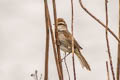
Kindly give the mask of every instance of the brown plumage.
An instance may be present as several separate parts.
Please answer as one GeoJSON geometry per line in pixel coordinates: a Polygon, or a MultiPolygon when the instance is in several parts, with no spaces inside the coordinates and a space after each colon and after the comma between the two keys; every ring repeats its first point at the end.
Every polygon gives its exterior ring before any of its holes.
{"type": "MultiPolygon", "coordinates": [[[[58,34],[58,38],[60,46],[60,49],[64,51],[65,52],[71,53],[72,51],[72,36],[70,32],[68,31],[66,22],[63,20],[65,19],[59,18],[58,17],[57,22],[58,34]]],[[[82,66],[83,68],[84,66],[87,70],[91,70],[89,65],[85,59],[82,55],[80,51],[82,48],[77,42],[74,38],[74,47],[75,53],[78,58],[79,59],[82,66]]]]}

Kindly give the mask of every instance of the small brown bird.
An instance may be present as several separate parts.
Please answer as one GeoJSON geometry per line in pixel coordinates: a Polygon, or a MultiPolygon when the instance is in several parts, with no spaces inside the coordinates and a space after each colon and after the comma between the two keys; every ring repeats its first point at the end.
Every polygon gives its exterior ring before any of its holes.
{"type": "MultiPolygon", "coordinates": [[[[72,51],[72,34],[68,31],[66,22],[63,20],[65,19],[59,18],[58,17],[57,22],[58,36],[59,43],[60,47],[60,49],[66,53],[66,52],[71,53],[72,51]]],[[[89,65],[85,59],[82,55],[80,51],[82,48],[77,42],[74,38],[74,50],[76,55],[79,59],[82,66],[83,67],[84,67],[88,70],[90,71],[91,70],[89,65]]]]}

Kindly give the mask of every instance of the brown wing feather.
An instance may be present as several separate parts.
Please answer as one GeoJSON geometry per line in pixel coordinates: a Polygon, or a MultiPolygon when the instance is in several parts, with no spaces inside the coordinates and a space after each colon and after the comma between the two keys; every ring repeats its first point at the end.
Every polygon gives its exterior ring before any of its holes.
{"type": "MultiPolygon", "coordinates": [[[[72,39],[71,39],[72,37],[71,33],[67,31],[64,31],[64,36],[65,36],[67,41],[71,44],[72,44],[72,39]]],[[[83,49],[77,42],[74,38],[74,46],[79,49],[83,49]]]]}

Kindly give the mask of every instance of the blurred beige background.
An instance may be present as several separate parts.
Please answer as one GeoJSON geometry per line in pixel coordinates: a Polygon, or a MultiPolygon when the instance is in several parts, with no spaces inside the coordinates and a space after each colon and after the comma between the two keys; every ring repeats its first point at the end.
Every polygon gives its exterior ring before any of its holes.
{"type": "MultiPolygon", "coordinates": [[[[43,74],[42,79],[43,80],[44,76],[44,58],[45,48],[44,50],[45,44],[45,28],[44,7],[44,0],[0,0],[0,80],[33,80],[33,78],[29,76],[32,73],[37,69],[39,72],[39,74],[43,74]]],[[[77,40],[79,43],[83,48],[82,52],[85,57],[89,63],[92,69],[91,73],[84,69],[82,69],[77,57],[75,57],[77,80],[105,80],[107,79],[106,74],[106,67],[105,63],[108,59],[106,44],[105,33],[104,27],[103,29],[100,24],[99,24],[86,14],[80,6],[78,0],[74,0],[74,35],[77,40]]],[[[104,0],[83,0],[83,4],[96,16],[105,23],[105,11],[104,0]]],[[[108,6],[109,14],[109,25],[113,32],[117,35],[118,33],[118,0],[109,0],[108,6]]],[[[56,0],[57,10],[57,16],[65,19],[68,25],[70,31],[71,13],[71,9],[70,0],[56,0]]],[[[58,80],[58,76],[55,75],[57,75],[52,47],[50,42],[49,74],[49,80],[58,80]]],[[[110,45],[112,55],[114,70],[116,73],[116,69],[117,47],[117,42],[111,35],[109,36],[110,42],[111,47],[110,45]]],[[[73,80],[72,63],[71,55],[67,57],[67,62],[69,67],[71,78],[71,80],[73,80]]],[[[48,2],[53,24],[53,17],[52,4],[50,0],[48,2]]],[[[64,74],[65,80],[68,80],[66,69],[64,68],[64,74]]],[[[61,52],[63,58],[64,54],[65,53],[61,52]]],[[[64,66],[65,67],[64,63],[63,64],[63,68],[64,66]]]]}

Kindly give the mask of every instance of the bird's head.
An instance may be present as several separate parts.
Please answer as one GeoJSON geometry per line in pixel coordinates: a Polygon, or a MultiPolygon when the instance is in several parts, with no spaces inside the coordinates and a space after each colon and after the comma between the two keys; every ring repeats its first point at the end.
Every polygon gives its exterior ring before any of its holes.
{"type": "Polygon", "coordinates": [[[67,25],[63,18],[58,18],[57,21],[57,27],[58,31],[66,31],[67,29],[67,25]]]}

